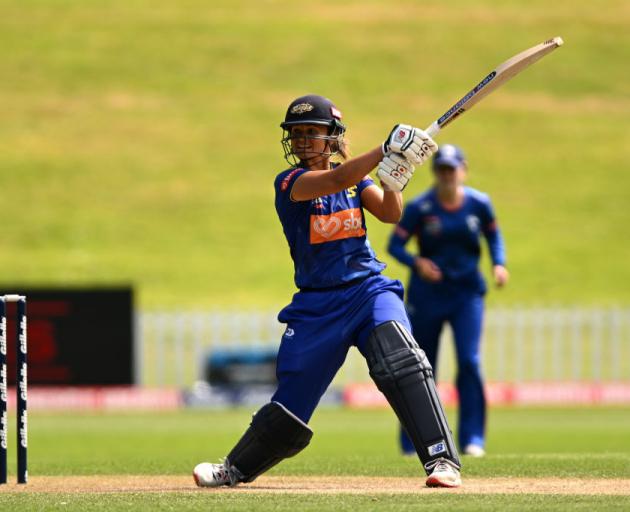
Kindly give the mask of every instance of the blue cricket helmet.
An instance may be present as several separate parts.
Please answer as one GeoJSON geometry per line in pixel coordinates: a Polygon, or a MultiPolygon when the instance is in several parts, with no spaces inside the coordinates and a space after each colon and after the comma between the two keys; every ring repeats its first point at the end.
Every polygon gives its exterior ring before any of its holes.
{"type": "Polygon", "coordinates": [[[342,115],[331,100],[319,95],[309,94],[295,99],[289,106],[286,113],[284,122],[279,125],[285,130],[292,126],[300,124],[309,124],[324,125],[330,128],[330,134],[334,131],[338,134],[344,133],[346,128],[341,121],[342,115]]]}
{"type": "Polygon", "coordinates": [[[342,114],[329,99],[319,95],[309,94],[298,98],[292,101],[287,110],[284,121],[279,125],[283,130],[283,137],[281,141],[283,147],[285,159],[292,165],[298,165],[300,161],[293,151],[291,128],[296,125],[310,124],[328,126],[328,135],[312,136],[305,137],[321,139],[327,142],[325,150],[319,154],[326,156],[331,156],[339,153],[346,127],[341,121],[342,114]]]}

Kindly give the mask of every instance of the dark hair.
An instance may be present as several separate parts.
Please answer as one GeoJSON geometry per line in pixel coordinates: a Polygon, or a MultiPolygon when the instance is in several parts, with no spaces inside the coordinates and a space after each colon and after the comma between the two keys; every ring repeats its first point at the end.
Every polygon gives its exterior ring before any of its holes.
{"type": "Polygon", "coordinates": [[[332,155],[338,155],[341,160],[344,161],[348,160],[351,156],[351,153],[349,147],[350,144],[348,139],[343,135],[345,134],[341,134],[337,140],[330,143],[332,155]]]}

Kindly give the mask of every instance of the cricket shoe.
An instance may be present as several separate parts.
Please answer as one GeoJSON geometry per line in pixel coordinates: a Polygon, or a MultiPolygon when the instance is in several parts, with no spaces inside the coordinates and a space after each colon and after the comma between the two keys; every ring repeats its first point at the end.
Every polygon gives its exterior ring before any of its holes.
{"type": "Polygon", "coordinates": [[[468,455],[472,457],[484,457],[485,455],[485,451],[483,447],[479,445],[475,444],[470,444],[466,445],[463,451],[463,455],[468,455]]]}
{"type": "Polygon", "coordinates": [[[205,462],[197,465],[193,470],[193,477],[198,487],[209,487],[232,486],[236,485],[239,481],[239,476],[237,471],[229,467],[227,459],[224,463],[214,464],[205,462]]]}
{"type": "Polygon", "coordinates": [[[450,488],[459,487],[461,484],[461,479],[459,469],[453,462],[443,458],[440,458],[432,462],[432,467],[426,468],[431,470],[431,473],[427,476],[426,485],[429,487],[445,487],[450,488]]]}

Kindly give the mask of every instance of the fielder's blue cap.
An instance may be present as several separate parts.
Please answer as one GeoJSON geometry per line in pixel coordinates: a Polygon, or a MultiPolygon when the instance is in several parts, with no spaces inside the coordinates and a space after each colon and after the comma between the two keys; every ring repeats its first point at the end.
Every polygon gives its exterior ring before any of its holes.
{"type": "Polygon", "coordinates": [[[446,166],[455,168],[461,165],[465,160],[465,156],[462,150],[458,146],[451,144],[443,144],[435,154],[433,160],[433,167],[434,169],[440,166],[446,166]]]}

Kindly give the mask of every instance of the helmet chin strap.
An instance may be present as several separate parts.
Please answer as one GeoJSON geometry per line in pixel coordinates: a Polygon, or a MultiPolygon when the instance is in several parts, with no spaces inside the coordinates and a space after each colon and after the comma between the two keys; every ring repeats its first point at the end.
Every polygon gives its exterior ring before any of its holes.
{"type": "MultiPolygon", "coordinates": [[[[304,160],[302,159],[300,160],[300,164],[304,164],[305,167],[310,167],[310,160],[315,162],[319,159],[324,159],[329,160],[331,156],[337,153],[332,152],[332,149],[330,145],[331,140],[326,140],[326,144],[323,152],[316,155],[308,158],[304,160]]],[[[330,162],[328,162],[328,169],[330,169],[330,162]]]]}
{"type": "MultiPolygon", "coordinates": [[[[303,167],[305,167],[309,168],[315,163],[324,159],[329,159],[331,155],[327,155],[322,153],[308,158],[306,159],[301,159],[299,163],[303,167]]],[[[329,162],[328,168],[330,168],[330,164],[329,162]]]]}

